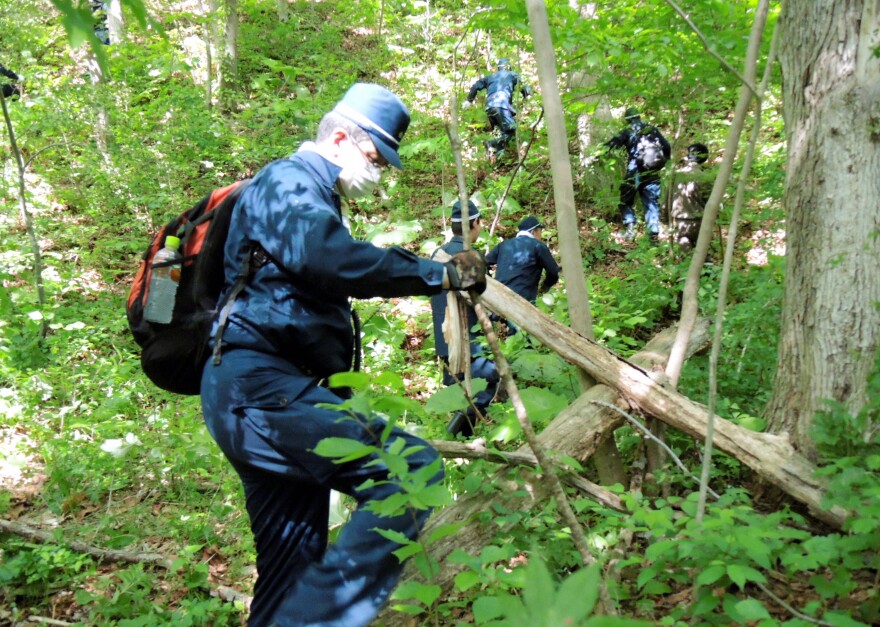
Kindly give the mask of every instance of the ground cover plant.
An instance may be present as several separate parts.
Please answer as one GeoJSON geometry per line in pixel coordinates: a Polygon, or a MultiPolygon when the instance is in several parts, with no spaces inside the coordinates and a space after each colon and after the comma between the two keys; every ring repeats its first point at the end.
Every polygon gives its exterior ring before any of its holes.
{"type": "MultiPolygon", "coordinates": [[[[445,129],[451,102],[505,55],[532,86],[540,84],[525,3],[240,1],[235,70],[219,44],[231,2],[212,11],[188,2],[123,2],[124,38],[103,49],[70,45],[93,32],[86,2],[10,0],[0,7],[0,61],[23,76],[21,97],[6,100],[0,204],[0,624],[173,625],[243,625],[255,578],[254,551],[238,479],[203,426],[198,399],[161,392],[143,376],[123,312],[128,283],[152,232],[214,187],[242,179],[311,138],[321,115],[357,80],[388,84],[408,102],[414,119],[402,148],[405,170],[386,175],[383,192],[348,206],[353,233],[358,237],[427,254],[443,241],[457,187],[453,150],[445,129]]],[[[401,472],[408,500],[383,505],[447,508],[476,495],[486,506],[465,521],[440,527],[398,552],[414,564],[378,624],[715,624],[866,625],[879,623],[880,368],[875,364],[860,408],[829,398],[810,429],[827,506],[851,513],[839,528],[821,521],[800,502],[787,498],[731,454],[714,452],[706,511],[698,505],[703,443],[676,429],[666,430],[667,462],[644,472],[650,439],[628,419],[613,431],[613,440],[632,483],[607,486],[622,507],[608,507],[569,482],[565,489],[596,563],[587,565],[556,498],[530,499],[551,469],[449,453],[442,491],[401,472]],[[440,564],[432,548],[457,536],[467,524],[480,528],[481,547],[461,547],[440,564]],[[440,585],[440,569],[455,567],[451,585],[440,585]]],[[[671,137],[679,156],[689,141],[702,138],[712,149],[712,167],[719,170],[736,101],[737,77],[723,69],[669,2],[628,0],[594,10],[547,2],[563,94],[580,237],[596,342],[627,359],[680,317],[691,257],[663,237],[659,245],[622,239],[616,221],[620,162],[599,146],[618,129],[622,109],[635,102],[671,137]]],[[[712,357],[706,350],[687,360],[677,390],[746,430],[768,431],[786,294],[785,137],[781,77],[774,69],[734,251],[717,363],[717,399],[711,399],[712,357]]],[[[430,440],[446,441],[445,422],[464,397],[460,389],[441,386],[427,298],[357,302],[363,325],[364,369],[342,381],[358,390],[352,409],[379,411],[430,440]]],[[[487,252],[531,213],[544,219],[550,248],[559,257],[559,233],[545,119],[537,96],[519,112],[518,150],[494,167],[483,152],[485,114],[479,108],[460,111],[461,152],[469,190],[488,219],[476,247],[487,252]]],[[[581,395],[576,367],[525,333],[505,338],[502,324],[495,324],[530,419],[540,433],[581,395]]],[[[700,0],[685,4],[713,50],[740,64],[757,2],[700,0]]],[[[700,316],[716,316],[736,180],[727,187],[697,295],[700,316]]],[[[513,401],[496,402],[476,432],[493,454],[512,453],[528,443],[513,401]]],[[[537,309],[563,324],[570,323],[565,276],[559,287],[538,298],[537,309]]],[[[596,466],[561,454],[556,460],[562,477],[600,480],[596,466]]],[[[335,458],[364,454],[343,442],[327,442],[321,452],[335,458]]],[[[334,504],[333,529],[343,523],[350,505],[344,497],[334,504]]],[[[385,463],[405,470],[407,451],[395,451],[385,463]]]]}

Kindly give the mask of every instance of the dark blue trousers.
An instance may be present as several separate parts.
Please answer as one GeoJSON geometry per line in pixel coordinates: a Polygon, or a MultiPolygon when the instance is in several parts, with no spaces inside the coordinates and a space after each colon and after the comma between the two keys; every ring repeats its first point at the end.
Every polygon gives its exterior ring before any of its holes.
{"type": "Polygon", "coordinates": [[[653,234],[659,234],[659,200],[661,193],[661,184],[656,175],[644,176],[637,172],[628,172],[620,186],[620,202],[619,207],[623,225],[628,226],[634,225],[636,221],[634,206],[636,194],[640,196],[645,212],[646,232],[653,234]]]}
{"type": "MultiPolygon", "coordinates": [[[[224,353],[220,366],[207,362],[200,391],[206,427],[240,476],[256,545],[258,578],[248,626],[312,626],[355,627],[369,624],[381,608],[399,579],[402,566],[393,552],[401,546],[382,537],[374,528],[395,530],[414,540],[431,511],[411,510],[397,517],[379,517],[362,506],[400,491],[395,483],[386,483],[389,471],[374,455],[340,465],[311,452],[324,437],[352,438],[376,446],[386,422],[377,418],[356,418],[318,404],[339,404],[341,399],[280,357],[238,348],[224,353]],[[359,506],[334,543],[327,546],[330,489],[354,496],[359,506]]],[[[411,473],[433,464],[438,467],[433,482],[442,481],[443,473],[437,452],[420,439],[395,427],[387,443],[403,438],[407,447],[422,447],[407,459],[411,473]]]]}
{"type": "Polygon", "coordinates": [[[517,125],[512,112],[507,109],[495,107],[487,107],[486,112],[488,120],[492,129],[499,131],[499,137],[488,141],[487,144],[494,152],[501,152],[505,150],[511,140],[515,137],[517,125]]]}
{"type": "MultiPolygon", "coordinates": [[[[479,409],[481,413],[485,413],[486,409],[494,398],[501,378],[494,362],[480,355],[479,355],[472,358],[471,365],[471,377],[485,379],[487,383],[486,389],[477,393],[472,400],[474,405],[479,409]]],[[[445,386],[455,385],[464,380],[464,373],[460,373],[454,377],[449,373],[448,368],[444,367],[442,380],[445,386]]],[[[442,357],[444,362],[448,367],[448,357],[442,357]]],[[[467,410],[470,416],[473,412],[469,406],[467,410]]]]}

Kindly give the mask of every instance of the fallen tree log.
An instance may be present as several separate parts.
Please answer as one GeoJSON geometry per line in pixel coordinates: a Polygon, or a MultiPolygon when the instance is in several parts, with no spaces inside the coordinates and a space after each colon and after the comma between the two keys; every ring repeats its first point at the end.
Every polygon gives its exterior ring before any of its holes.
{"type": "MultiPolygon", "coordinates": [[[[437,560],[440,569],[431,582],[440,586],[445,596],[451,588],[454,578],[461,568],[447,559],[454,550],[461,549],[470,554],[478,554],[487,542],[487,532],[480,524],[466,524],[481,512],[491,510],[494,502],[505,498],[507,507],[526,509],[549,498],[549,490],[538,476],[527,477],[529,499],[515,498],[506,492],[489,499],[484,494],[464,494],[453,504],[442,509],[429,519],[422,536],[428,538],[435,529],[451,524],[464,523],[458,533],[441,539],[427,547],[431,557],[437,560]]],[[[617,391],[604,385],[597,385],[590,389],[556,417],[538,437],[545,449],[559,455],[569,455],[584,463],[592,456],[605,434],[622,423],[622,418],[618,412],[594,404],[597,400],[613,405],[618,399],[617,391]]],[[[633,357],[632,361],[647,369],[663,368],[676,335],[676,328],[670,328],[663,331],[633,357]]],[[[695,327],[688,350],[690,356],[709,342],[709,320],[702,320],[695,327]]],[[[380,617],[380,623],[388,625],[407,625],[406,615],[385,610],[380,617]]],[[[420,579],[411,564],[407,568],[404,580],[420,579]]],[[[513,490],[518,487],[500,478],[496,486],[513,490]]],[[[527,447],[512,454],[516,460],[527,454],[527,447]]],[[[467,445],[457,444],[455,449],[467,453],[467,445]]],[[[440,448],[454,450],[448,443],[444,443],[440,448]]],[[[600,502],[595,494],[590,495],[600,502]]]]}
{"type": "MultiPolygon", "coordinates": [[[[577,334],[569,328],[543,313],[494,279],[490,279],[489,284],[481,299],[488,308],[515,323],[567,361],[584,369],[598,381],[612,388],[644,412],[700,440],[705,439],[708,419],[707,408],[663,385],[662,367],[652,372],[627,361],[605,348],[577,334]]],[[[822,505],[826,484],[816,477],[816,467],[793,448],[787,436],[753,432],[716,415],[714,445],[732,456],[793,498],[805,505],[814,517],[839,529],[850,513],[839,507],[825,509],[822,505]]],[[[585,434],[584,425],[578,425],[572,429],[585,434]]],[[[557,418],[547,429],[554,428],[557,418]]]]}
{"type": "Polygon", "coordinates": [[[17,535],[39,543],[48,544],[58,543],[63,544],[76,552],[86,554],[98,560],[110,563],[117,562],[154,564],[168,570],[172,569],[173,559],[158,553],[135,552],[107,549],[68,539],[59,540],[53,533],[29,526],[20,522],[8,520],[0,520],[0,533],[8,533],[17,535]]]}

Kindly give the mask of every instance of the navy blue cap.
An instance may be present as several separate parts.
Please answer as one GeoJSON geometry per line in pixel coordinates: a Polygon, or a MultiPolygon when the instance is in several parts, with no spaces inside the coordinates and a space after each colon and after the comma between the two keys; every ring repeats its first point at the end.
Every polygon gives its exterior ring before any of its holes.
{"type": "MultiPolygon", "coordinates": [[[[451,219],[452,222],[462,222],[462,217],[461,206],[460,199],[453,204],[451,219]]],[[[474,203],[470,200],[468,201],[469,209],[469,222],[481,216],[480,211],[474,203]]]]}
{"type": "Polygon", "coordinates": [[[380,85],[365,83],[357,83],[350,88],[334,109],[335,112],[353,122],[369,134],[377,149],[388,162],[398,169],[403,169],[398,153],[399,145],[410,123],[410,114],[404,103],[394,94],[380,85]]]}
{"type": "Polygon", "coordinates": [[[529,232],[539,227],[543,228],[543,224],[534,216],[528,216],[520,222],[518,227],[519,231],[524,231],[529,232]]]}

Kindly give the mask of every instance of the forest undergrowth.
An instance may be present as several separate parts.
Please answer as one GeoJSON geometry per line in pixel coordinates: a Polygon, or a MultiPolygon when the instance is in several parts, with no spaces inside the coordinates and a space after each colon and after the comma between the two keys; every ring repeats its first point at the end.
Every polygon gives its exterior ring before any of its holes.
{"type": "MultiPolygon", "coordinates": [[[[242,625],[256,576],[252,541],[237,477],[201,423],[199,399],[161,392],[143,376],[123,312],[128,283],[152,232],[212,188],[254,174],[264,163],[292,152],[351,83],[362,79],[390,85],[409,103],[414,119],[401,151],[406,169],[387,176],[382,193],[350,206],[354,235],[381,245],[401,245],[424,256],[443,241],[456,188],[452,154],[444,123],[451,92],[462,98],[470,82],[486,70],[488,52],[511,51],[525,80],[537,86],[528,30],[511,18],[491,25],[442,1],[433,14],[406,7],[387,11],[381,33],[368,3],[292,2],[286,23],[267,2],[241,1],[238,78],[206,102],[202,35],[207,22],[194,8],[169,2],[150,6],[166,35],[131,27],[127,41],[108,47],[108,83],[94,86],[88,78],[85,48],[68,49],[60,18],[45,3],[12,0],[0,10],[1,57],[27,77],[25,94],[6,104],[27,169],[24,194],[43,267],[44,304],[39,302],[33,271],[36,255],[22,214],[14,153],[4,137],[0,190],[0,505],[0,625],[242,625]],[[96,140],[98,111],[108,118],[102,142],[96,140]]],[[[696,504],[702,444],[670,429],[666,439],[677,460],[641,477],[646,440],[629,424],[613,433],[624,465],[644,481],[638,490],[614,486],[627,512],[609,510],[572,488],[568,495],[602,569],[584,567],[553,500],[515,507],[536,471],[485,460],[447,459],[447,501],[479,493],[494,505],[467,524],[484,525],[486,542],[480,553],[453,556],[461,571],[442,598],[430,585],[408,585],[393,602],[414,624],[549,625],[602,624],[595,615],[597,583],[604,582],[624,624],[880,625],[877,548],[880,544],[880,456],[874,443],[857,437],[880,409],[876,399],[856,417],[833,405],[815,422],[830,502],[855,512],[844,530],[824,527],[791,503],[768,497],[755,476],[730,456],[716,452],[710,484],[718,495],[698,522],[696,504]]],[[[765,130],[731,278],[719,370],[718,415],[760,432],[775,366],[784,273],[784,225],[780,203],[784,160],[780,113],[774,109],[765,130]]],[[[664,237],[656,247],[645,238],[623,241],[616,221],[619,162],[597,155],[575,170],[575,192],[596,342],[627,358],[678,318],[689,257],[664,237]]],[[[360,399],[430,439],[445,440],[448,415],[462,403],[460,390],[441,387],[427,298],[356,302],[363,323],[364,376],[354,379],[360,399]]],[[[463,157],[471,194],[488,218],[499,212],[498,228],[475,243],[483,251],[515,233],[519,219],[533,213],[547,223],[546,240],[558,258],[553,186],[538,101],[521,108],[517,153],[493,167],[481,148],[487,132],[481,110],[462,113],[463,157]]],[[[574,367],[522,333],[502,341],[533,424],[540,430],[578,397],[574,367]]],[[[525,442],[510,401],[495,403],[475,434],[501,451],[515,451],[525,442]]],[[[725,228],[716,234],[700,288],[700,314],[715,315],[725,228]]],[[[677,388],[696,402],[707,403],[708,355],[689,359],[677,388]]],[[[716,94],[706,100],[718,121],[699,111],[700,133],[723,145],[730,99],[716,94]]],[[[564,280],[537,301],[539,310],[568,323],[564,280]]],[[[351,505],[342,497],[332,504],[332,528],[342,525],[351,505]]],[[[565,459],[569,471],[597,481],[596,469],[565,459]]],[[[676,113],[671,107],[655,115],[672,126],[676,113]]],[[[606,120],[600,130],[614,132],[618,121],[606,120]]],[[[582,146],[573,134],[573,163],[582,146]]]]}

